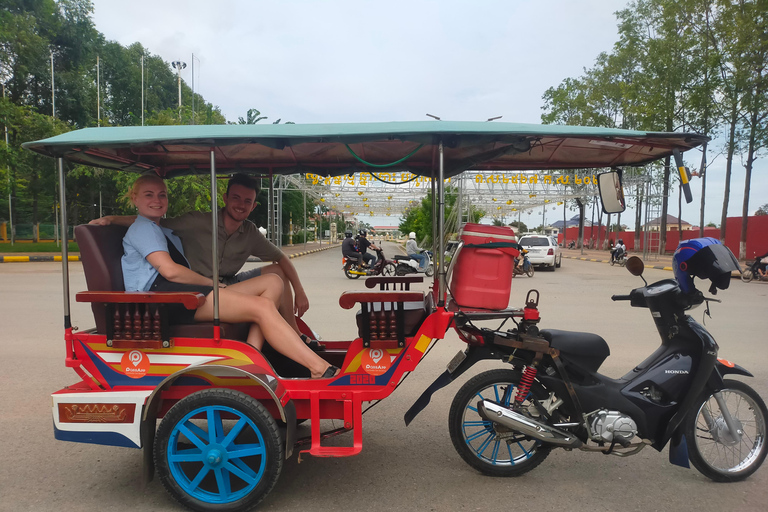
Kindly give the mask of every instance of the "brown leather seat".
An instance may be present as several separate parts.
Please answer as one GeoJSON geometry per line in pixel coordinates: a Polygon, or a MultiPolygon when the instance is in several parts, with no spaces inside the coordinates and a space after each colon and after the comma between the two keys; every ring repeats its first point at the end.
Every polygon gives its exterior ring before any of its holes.
{"type": "MultiPolygon", "coordinates": [[[[123,253],[122,241],[128,228],[115,225],[104,226],[90,225],[78,225],[74,231],[89,291],[124,291],[124,285],[121,264],[123,253]]],[[[171,337],[187,337],[210,338],[213,334],[213,323],[206,322],[186,325],[170,325],[170,333],[171,337]]],[[[249,328],[249,323],[233,324],[221,323],[221,336],[225,338],[245,341],[249,328]]],[[[107,306],[103,303],[91,303],[96,325],[96,333],[106,334],[107,314],[107,306]]]]}

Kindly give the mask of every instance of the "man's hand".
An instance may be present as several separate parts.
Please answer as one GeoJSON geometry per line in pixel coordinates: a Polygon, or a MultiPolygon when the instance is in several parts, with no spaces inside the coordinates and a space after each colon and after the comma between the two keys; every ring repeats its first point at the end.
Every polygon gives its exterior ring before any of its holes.
{"type": "Polygon", "coordinates": [[[99,218],[95,219],[94,219],[89,222],[89,224],[94,225],[106,226],[111,224],[111,219],[107,216],[99,218]]]}
{"type": "Polygon", "coordinates": [[[303,289],[295,290],[294,308],[294,312],[297,317],[302,317],[305,312],[309,309],[309,301],[307,296],[303,289]]]}

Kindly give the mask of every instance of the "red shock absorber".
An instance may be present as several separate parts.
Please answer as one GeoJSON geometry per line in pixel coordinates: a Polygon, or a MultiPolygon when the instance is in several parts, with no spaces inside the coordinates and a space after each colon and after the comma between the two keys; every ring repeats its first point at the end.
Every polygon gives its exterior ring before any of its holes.
{"type": "Polygon", "coordinates": [[[532,384],[535,378],[537,373],[537,369],[532,366],[526,366],[524,370],[519,384],[517,393],[515,399],[515,403],[518,405],[522,404],[529,392],[532,384]]]}

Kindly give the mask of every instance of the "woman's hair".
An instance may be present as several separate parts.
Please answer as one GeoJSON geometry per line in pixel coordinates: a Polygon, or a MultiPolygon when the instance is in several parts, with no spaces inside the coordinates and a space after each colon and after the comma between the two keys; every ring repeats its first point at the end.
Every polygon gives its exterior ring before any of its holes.
{"type": "Polygon", "coordinates": [[[126,197],[131,200],[138,192],[142,185],[153,182],[162,184],[165,188],[165,183],[163,179],[153,173],[146,173],[148,174],[143,174],[136,179],[131,188],[126,194],[126,197]]]}

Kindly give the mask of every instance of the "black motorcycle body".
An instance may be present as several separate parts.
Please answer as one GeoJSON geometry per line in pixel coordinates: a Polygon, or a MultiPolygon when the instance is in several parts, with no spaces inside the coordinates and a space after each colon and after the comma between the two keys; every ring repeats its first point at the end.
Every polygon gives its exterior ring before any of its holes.
{"type": "Polygon", "coordinates": [[[687,467],[689,459],[705,475],[717,481],[740,481],[758,469],[767,454],[766,427],[768,412],[761,397],[745,383],[723,379],[728,374],[752,376],[746,369],[718,358],[718,344],[704,327],[684,312],[704,301],[703,294],[683,294],[676,280],[664,280],[632,290],[629,295],[613,296],[613,300],[628,300],[633,307],[648,308],[662,341],[657,350],[623,377],[615,380],[598,372],[611,350],[603,338],[591,333],[538,329],[538,291],[530,291],[525,309],[490,312],[456,312],[455,327],[459,337],[470,345],[449,364],[449,369],[428,388],[405,415],[407,425],[429,402],[431,395],[483,359],[498,359],[511,364],[512,369],[487,371],[472,378],[459,390],[452,404],[449,423],[453,444],[464,460],[483,473],[499,476],[516,476],[537,467],[555,446],[624,456],[635,454],[648,445],[660,451],[670,443],[670,462],[687,467]],[[506,318],[521,318],[516,329],[504,331],[475,327],[474,321],[506,318]],[[734,451],[745,460],[725,469],[707,458],[721,448],[734,451]],[[732,394],[750,406],[742,409],[755,417],[740,418],[739,408],[725,403],[732,394]],[[707,443],[717,444],[716,449],[705,449],[707,443]]]}
{"type": "Polygon", "coordinates": [[[342,268],[347,278],[352,279],[357,279],[362,276],[375,276],[379,275],[388,276],[395,276],[396,262],[386,259],[381,249],[375,249],[377,256],[377,260],[371,268],[361,267],[358,260],[351,258],[343,257],[342,264],[342,268]]]}

